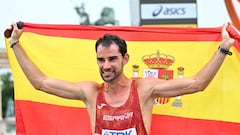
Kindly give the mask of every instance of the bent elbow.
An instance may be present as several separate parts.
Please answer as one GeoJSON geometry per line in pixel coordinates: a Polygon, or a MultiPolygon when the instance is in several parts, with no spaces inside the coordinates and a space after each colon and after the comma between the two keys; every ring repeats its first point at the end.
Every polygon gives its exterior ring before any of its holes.
{"type": "Polygon", "coordinates": [[[196,92],[201,92],[205,90],[207,88],[205,87],[200,87],[196,89],[196,92]]]}
{"type": "Polygon", "coordinates": [[[43,89],[43,85],[41,83],[35,82],[31,82],[31,83],[34,88],[34,89],[38,90],[42,90],[43,89]]]}
{"type": "Polygon", "coordinates": [[[193,86],[194,92],[199,92],[204,91],[207,87],[209,83],[205,82],[207,81],[202,81],[195,79],[195,82],[193,86]]]}
{"type": "Polygon", "coordinates": [[[37,90],[42,90],[42,86],[38,85],[33,85],[33,87],[37,90]]]}
{"type": "Polygon", "coordinates": [[[32,80],[31,83],[33,87],[37,90],[43,90],[44,88],[44,83],[43,83],[46,78],[42,77],[40,77],[40,78],[32,80]]]}

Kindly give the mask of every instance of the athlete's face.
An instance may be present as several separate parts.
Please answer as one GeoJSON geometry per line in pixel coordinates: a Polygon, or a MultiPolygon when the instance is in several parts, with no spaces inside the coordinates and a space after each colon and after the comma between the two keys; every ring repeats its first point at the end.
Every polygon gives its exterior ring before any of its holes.
{"type": "Polygon", "coordinates": [[[110,82],[114,80],[120,76],[123,72],[123,66],[127,63],[129,58],[128,54],[126,54],[125,53],[124,58],[119,51],[119,47],[115,44],[114,43],[109,46],[110,47],[105,47],[100,44],[97,49],[97,61],[99,68],[100,74],[102,78],[105,82],[110,82]]]}

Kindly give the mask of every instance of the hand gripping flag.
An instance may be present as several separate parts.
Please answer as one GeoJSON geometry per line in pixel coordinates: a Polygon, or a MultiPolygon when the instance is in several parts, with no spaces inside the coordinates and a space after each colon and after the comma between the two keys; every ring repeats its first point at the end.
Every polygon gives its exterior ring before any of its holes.
{"type": "MultiPolygon", "coordinates": [[[[221,40],[221,27],[211,28],[174,28],[152,27],[125,27],[121,26],[117,27],[66,25],[35,24],[24,22],[24,32],[20,40],[22,46],[30,58],[46,75],[57,78],[72,81],[92,80],[101,83],[102,81],[98,72],[98,68],[96,63],[95,44],[96,39],[106,33],[116,34],[126,40],[128,45],[128,51],[131,56],[129,62],[126,66],[124,71],[130,79],[132,76],[132,65],[139,65],[139,77],[143,75],[142,71],[148,68],[142,60],[143,55],[151,54],[157,51],[174,57],[176,61],[167,69],[173,71],[173,78],[178,78],[178,67],[184,67],[184,77],[189,77],[193,75],[204,66],[217,49],[221,40]]],[[[189,95],[168,99],[166,104],[154,105],[152,120],[151,135],[239,135],[240,131],[240,58],[239,34],[232,27],[228,27],[228,31],[231,31],[231,36],[237,38],[236,43],[231,49],[233,56],[227,56],[222,66],[217,74],[205,91],[189,95]]],[[[91,130],[89,120],[85,106],[81,101],[71,100],[60,98],[34,89],[23,73],[6,39],[6,46],[14,80],[16,120],[16,129],[17,135],[91,135],[91,130]]]]}

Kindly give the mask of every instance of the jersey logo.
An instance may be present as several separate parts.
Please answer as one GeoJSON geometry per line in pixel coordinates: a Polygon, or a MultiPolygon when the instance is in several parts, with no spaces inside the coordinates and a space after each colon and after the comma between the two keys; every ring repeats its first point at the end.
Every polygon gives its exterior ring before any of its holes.
{"type": "Polygon", "coordinates": [[[97,105],[97,108],[100,109],[101,109],[105,106],[107,105],[103,103],[99,104],[101,105],[97,105]]]}

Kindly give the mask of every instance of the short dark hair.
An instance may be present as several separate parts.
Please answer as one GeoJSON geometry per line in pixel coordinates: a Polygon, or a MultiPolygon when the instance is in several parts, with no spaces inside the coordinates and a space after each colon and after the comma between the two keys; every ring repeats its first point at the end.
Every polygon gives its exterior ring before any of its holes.
{"type": "Polygon", "coordinates": [[[112,43],[116,43],[114,44],[118,45],[119,49],[119,51],[123,57],[127,52],[127,45],[125,41],[125,40],[122,39],[116,35],[112,34],[104,34],[102,38],[101,36],[96,42],[95,46],[95,50],[97,53],[97,49],[100,44],[102,44],[102,46],[107,47],[109,47],[112,43]]]}

